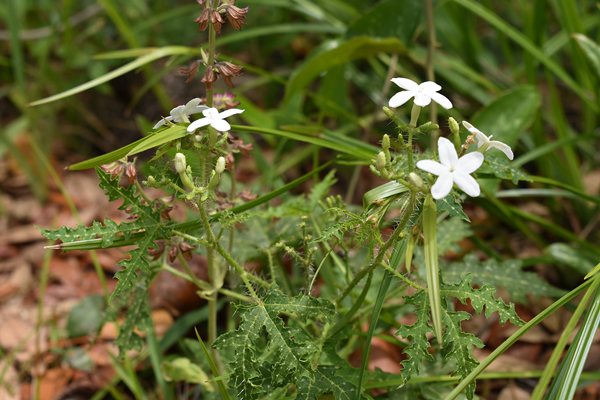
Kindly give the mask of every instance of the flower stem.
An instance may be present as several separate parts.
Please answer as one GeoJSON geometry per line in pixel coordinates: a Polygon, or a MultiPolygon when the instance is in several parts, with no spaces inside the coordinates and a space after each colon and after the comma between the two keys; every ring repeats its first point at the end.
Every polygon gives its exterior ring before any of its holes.
{"type": "Polygon", "coordinates": [[[421,107],[414,104],[411,111],[411,120],[409,126],[407,127],[408,131],[408,138],[406,146],[407,155],[408,159],[408,164],[409,172],[414,172],[413,150],[412,141],[417,122],[421,111],[421,107]]]}
{"type": "MultiPolygon", "coordinates": [[[[209,23],[208,57],[207,68],[214,68],[215,48],[216,36],[216,32],[212,23],[209,23]]],[[[213,106],[213,93],[212,82],[210,89],[207,88],[206,100],[206,104],[209,108],[213,106]]],[[[213,0],[211,3],[211,8],[216,9],[218,5],[218,0],[213,0]]]]}
{"type": "MultiPolygon", "coordinates": [[[[436,35],[434,21],[433,4],[433,0],[426,0],[426,13],[427,17],[428,39],[427,70],[427,79],[430,81],[435,81],[434,61],[436,42],[436,35]]],[[[438,124],[437,111],[437,104],[433,101],[430,105],[430,121],[434,124],[438,124]]],[[[436,131],[431,136],[431,149],[436,149],[437,141],[440,132],[436,131]]]]}
{"type": "Polygon", "coordinates": [[[384,262],[381,262],[381,265],[394,275],[403,281],[410,286],[418,290],[423,291],[426,289],[411,280],[410,280],[392,268],[391,266],[384,262]]]}

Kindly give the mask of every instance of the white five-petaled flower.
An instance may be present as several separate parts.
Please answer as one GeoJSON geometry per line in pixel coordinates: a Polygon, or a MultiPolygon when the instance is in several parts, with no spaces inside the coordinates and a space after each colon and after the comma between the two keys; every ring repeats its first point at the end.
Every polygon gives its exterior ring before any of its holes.
{"type": "Polygon", "coordinates": [[[473,197],[479,196],[480,192],[480,188],[477,182],[470,174],[477,170],[482,164],[484,160],[484,155],[478,152],[473,152],[465,155],[459,159],[454,146],[447,138],[440,137],[438,141],[438,149],[440,162],[429,160],[420,160],[416,165],[419,169],[423,170],[439,177],[431,189],[432,198],[439,199],[443,198],[449,194],[452,188],[454,183],[467,194],[473,197]]]}
{"type": "Polygon", "coordinates": [[[442,89],[439,85],[431,81],[424,82],[419,85],[415,82],[406,78],[395,78],[390,80],[405,90],[394,95],[389,102],[389,106],[394,108],[398,107],[407,102],[410,98],[414,97],[414,104],[423,107],[429,105],[432,99],[446,109],[452,108],[452,104],[448,98],[437,92],[442,89]]]}
{"type": "Polygon", "coordinates": [[[181,105],[174,108],[170,111],[170,116],[162,119],[152,128],[156,129],[167,123],[164,119],[178,123],[185,122],[189,122],[188,116],[201,112],[209,108],[200,104],[202,99],[196,98],[189,101],[185,106],[181,105]]]}
{"type": "Polygon", "coordinates": [[[463,121],[462,123],[467,130],[473,134],[475,134],[478,141],[478,149],[485,145],[485,148],[479,152],[484,152],[491,148],[495,148],[505,153],[506,156],[513,161],[514,155],[510,147],[504,143],[499,141],[494,141],[490,140],[493,135],[488,137],[484,133],[480,131],[467,121],[463,121]]]}
{"type": "Polygon", "coordinates": [[[244,112],[245,110],[236,109],[232,109],[226,110],[220,113],[218,111],[216,108],[210,108],[203,111],[202,112],[205,118],[200,119],[193,122],[188,126],[187,131],[192,132],[199,128],[203,127],[207,125],[211,125],[215,129],[222,132],[229,131],[231,128],[230,124],[226,121],[224,119],[230,116],[244,112]]]}

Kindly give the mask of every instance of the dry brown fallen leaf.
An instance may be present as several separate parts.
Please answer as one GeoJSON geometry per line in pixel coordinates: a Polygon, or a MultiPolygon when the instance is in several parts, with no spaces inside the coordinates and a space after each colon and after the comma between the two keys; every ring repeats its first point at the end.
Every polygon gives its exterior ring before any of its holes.
{"type": "Polygon", "coordinates": [[[531,393],[519,387],[512,380],[509,385],[502,390],[498,396],[497,400],[527,400],[531,398],[531,393]]]}
{"type": "MultiPolygon", "coordinates": [[[[3,384],[0,387],[0,400],[21,400],[21,389],[19,383],[18,375],[16,370],[11,366],[9,366],[5,375],[3,384]]],[[[0,361],[0,370],[4,369],[5,361],[0,361]]]]}
{"type": "Polygon", "coordinates": [[[40,400],[52,400],[57,395],[62,392],[74,375],[74,371],[70,368],[66,369],[58,367],[60,368],[49,369],[46,373],[40,380],[40,400]]]}

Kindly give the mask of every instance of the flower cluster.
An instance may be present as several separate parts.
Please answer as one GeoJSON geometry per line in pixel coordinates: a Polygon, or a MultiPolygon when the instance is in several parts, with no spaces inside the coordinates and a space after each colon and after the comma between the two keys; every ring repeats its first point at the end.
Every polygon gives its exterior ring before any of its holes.
{"type": "Polygon", "coordinates": [[[235,0],[225,0],[220,2],[216,9],[210,6],[210,1],[202,0],[198,0],[198,3],[204,6],[202,13],[193,21],[199,24],[199,32],[204,31],[207,27],[210,21],[218,35],[221,31],[221,25],[227,22],[222,18],[221,14],[225,14],[233,27],[237,30],[241,30],[241,26],[246,24],[245,19],[250,7],[241,8],[234,6],[235,0]]]}
{"type": "MultiPolygon", "coordinates": [[[[478,151],[467,154],[459,158],[456,148],[448,139],[441,137],[438,141],[439,162],[432,160],[422,160],[416,163],[417,168],[439,177],[431,188],[432,198],[439,199],[446,197],[450,192],[454,184],[470,196],[477,197],[480,193],[480,187],[476,180],[470,175],[474,172],[483,164],[485,152],[491,148],[495,148],[503,152],[511,160],[515,157],[509,145],[501,142],[489,140],[493,137],[487,136],[467,121],[463,121],[463,125],[477,140],[478,151]]],[[[398,107],[404,104],[412,98],[417,109],[429,105],[432,100],[439,104],[446,109],[452,108],[452,104],[449,99],[437,92],[441,90],[441,86],[430,81],[419,84],[409,79],[403,78],[395,78],[391,81],[405,90],[394,95],[389,102],[390,107],[398,107]]],[[[456,127],[453,133],[458,134],[459,128],[455,121],[451,119],[456,127]]],[[[467,144],[463,146],[465,151],[471,141],[467,140],[467,144]]]]}

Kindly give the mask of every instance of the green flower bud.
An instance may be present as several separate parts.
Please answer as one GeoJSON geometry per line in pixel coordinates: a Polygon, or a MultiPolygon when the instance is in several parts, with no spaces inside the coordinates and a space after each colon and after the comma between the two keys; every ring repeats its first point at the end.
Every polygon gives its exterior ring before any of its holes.
{"type": "Polygon", "coordinates": [[[386,150],[389,149],[390,145],[390,139],[388,135],[386,133],[383,137],[382,142],[382,149],[386,150]]]}
{"type": "Polygon", "coordinates": [[[379,171],[383,171],[385,168],[387,163],[385,154],[383,151],[378,153],[376,164],[379,171]]]}
{"type": "Polygon", "coordinates": [[[158,186],[156,181],[154,177],[150,175],[147,180],[149,186],[151,186],[157,188],[158,186]]]}
{"type": "Polygon", "coordinates": [[[225,158],[223,157],[219,157],[219,158],[217,161],[215,169],[216,174],[221,174],[224,172],[225,168],[225,158]]]}
{"type": "Polygon", "coordinates": [[[414,172],[412,172],[408,175],[408,179],[411,184],[422,192],[424,193],[428,193],[429,191],[427,187],[420,176],[414,172]]]}
{"type": "Polygon", "coordinates": [[[384,106],[383,109],[384,114],[389,118],[394,119],[395,115],[394,111],[392,110],[388,107],[384,106]]]}
{"type": "Polygon", "coordinates": [[[174,162],[175,168],[178,174],[181,174],[186,172],[186,166],[187,168],[186,162],[186,158],[184,154],[182,153],[176,153],[174,160],[174,162]]]}
{"type": "Polygon", "coordinates": [[[454,118],[450,117],[448,118],[450,130],[453,134],[458,134],[460,130],[459,124],[457,122],[454,118]]]}

